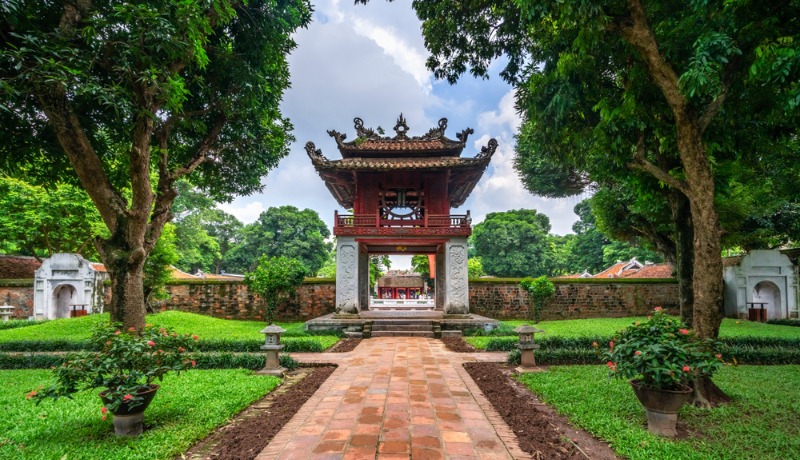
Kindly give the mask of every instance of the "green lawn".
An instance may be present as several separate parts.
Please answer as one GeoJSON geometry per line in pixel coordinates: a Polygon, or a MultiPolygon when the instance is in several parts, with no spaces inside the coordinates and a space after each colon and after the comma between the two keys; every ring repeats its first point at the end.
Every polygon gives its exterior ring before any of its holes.
{"type": "MultiPolygon", "coordinates": [[[[167,311],[147,316],[147,322],[155,325],[173,328],[176,332],[194,334],[198,335],[201,340],[264,340],[264,335],[259,333],[266,325],[264,321],[248,321],[228,320],[202,315],[176,311],[167,311]]],[[[0,330],[0,342],[25,341],[44,341],[58,339],[70,341],[81,341],[90,338],[94,324],[110,321],[108,313],[77,318],[61,319],[43,322],[34,326],[12,329],[0,330]]],[[[313,337],[304,331],[302,322],[277,323],[288,331],[282,335],[290,340],[296,337],[313,337]]],[[[331,347],[339,338],[335,336],[314,336],[322,343],[324,348],[331,347]]]]}
{"type": "Polygon", "coordinates": [[[688,440],[668,440],[647,433],[644,410],[636,399],[628,383],[616,380],[608,382],[606,369],[602,366],[551,366],[548,372],[523,374],[519,379],[560,413],[568,417],[572,423],[608,442],[618,454],[631,459],[776,459],[800,458],[800,426],[796,423],[800,412],[800,392],[796,383],[800,380],[800,366],[740,366],[723,368],[714,378],[715,382],[734,399],[732,403],[712,410],[684,407],[679,416],[679,424],[684,423],[693,434],[688,440]]]}
{"type": "Polygon", "coordinates": [[[52,372],[45,370],[19,370],[15,371],[0,371],[0,405],[3,415],[0,419],[0,458],[5,460],[28,459],[173,459],[244,408],[276,387],[280,382],[279,378],[253,375],[251,371],[237,370],[190,371],[177,376],[168,375],[152,404],[145,413],[145,433],[134,439],[116,438],[111,419],[101,420],[101,402],[96,392],[87,391],[79,394],[72,400],[45,401],[38,405],[24,397],[31,389],[52,383],[52,372]]]}
{"type": "MultiPolygon", "coordinates": [[[[601,318],[574,320],[542,321],[535,326],[545,331],[540,337],[566,337],[571,338],[588,337],[609,338],[617,331],[626,327],[636,321],[644,321],[646,317],[627,317],[623,318],[601,318]]],[[[735,337],[800,338],[800,328],[796,327],[753,322],[726,318],[722,323],[720,331],[720,338],[735,337]]],[[[483,337],[465,337],[466,341],[477,348],[484,349],[489,341],[494,338],[503,337],[495,335],[483,337]]],[[[528,322],[524,320],[509,320],[501,322],[501,330],[507,331],[528,322]]]]}

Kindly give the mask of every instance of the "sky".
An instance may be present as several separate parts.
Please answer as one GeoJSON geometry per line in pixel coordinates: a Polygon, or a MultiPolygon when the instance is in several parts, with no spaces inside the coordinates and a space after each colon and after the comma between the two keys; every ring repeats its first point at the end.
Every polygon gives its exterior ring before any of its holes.
{"type": "MultiPolygon", "coordinates": [[[[553,234],[571,233],[571,226],[577,219],[572,208],[583,198],[550,199],[534,196],[525,190],[513,169],[514,137],[520,124],[520,118],[514,108],[513,89],[497,76],[499,64],[488,80],[477,79],[465,74],[455,86],[436,79],[424,65],[428,55],[420,30],[421,23],[412,9],[410,0],[381,1],[373,0],[367,5],[354,5],[352,0],[315,0],[313,21],[308,27],[297,32],[294,38],[298,45],[289,58],[292,86],[285,93],[282,105],[282,114],[290,119],[294,127],[290,154],[267,176],[263,193],[242,197],[220,207],[246,224],[255,221],[260,213],[272,207],[287,205],[315,210],[332,230],[334,210],[344,213],[315,171],[304,149],[305,143],[312,140],[328,159],[341,159],[334,140],[325,131],[334,130],[347,134],[348,141],[356,138],[353,119],[359,116],[369,128],[383,127],[389,137],[400,113],[406,118],[410,136],[423,135],[442,118],[448,118],[447,138],[456,139],[456,133],[468,128],[474,129],[461,156],[473,158],[492,137],[498,140],[499,146],[483,176],[463,206],[452,212],[461,214],[470,209],[474,225],[482,221],[488,213],[516,209],[534,209],[550,218],[553,234]]],[[[392,268],[407,269],[410,265],[410,256],[392,256],[392,268]]]]}

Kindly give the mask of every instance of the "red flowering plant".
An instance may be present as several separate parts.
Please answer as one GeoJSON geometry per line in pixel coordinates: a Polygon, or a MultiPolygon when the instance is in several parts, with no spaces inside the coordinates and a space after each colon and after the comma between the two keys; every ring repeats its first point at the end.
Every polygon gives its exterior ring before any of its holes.
{"type": "Polygon", "coordinates": [[[637,322],[619,332],[612,338],[606,351],[600,351],[598,344],[593,344],[598,353],[606,363],[610,371],[609,376],[634,381],[645,387],[666,390],[682,390],[696,378],[713,375],[723,364],[721,355],[715,352],[716,342],[709,340],[701,340],[676,318],[665,314],[661,307],[657,307],[652,315],[646,322],[637,322]]]}
{"type": "Polygon", "coordinates": [[[198,336],[178,334],[170,329],[148,325],[138,332],[133,328],[126,331],[118,324],[102,324],[97,326],[90,340],[92,351],[70,354],[62,365],[54,368],[57,383],[46,390],[29,392],[28,397],[38,402],[47,398],[71,397],[74,393],[88,389],[103,388],[104,407],[102,411],[104,420],[108,411],[114,412],[124,403],[129,409],[144,403],[143,392],[153,388],[156,380],[161,381],[168,372],[179,372],[194,367],[195,363],[189,353],[194,347],[198,336]]]}

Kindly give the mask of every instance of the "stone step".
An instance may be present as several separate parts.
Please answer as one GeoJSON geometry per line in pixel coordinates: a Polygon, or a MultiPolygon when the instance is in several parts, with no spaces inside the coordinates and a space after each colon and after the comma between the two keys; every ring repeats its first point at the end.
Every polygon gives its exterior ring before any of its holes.
{"type": "Polygon", "coordinates": [[[417,337],[434,338],[434,333],[431,331],[373,331],[371,335],[373,337],[417,337]]]}
{"type": "Polygon", "coordinates": [[[373,324],[372,330],[375,331],[432,331],[432,324],[373,324]]]}

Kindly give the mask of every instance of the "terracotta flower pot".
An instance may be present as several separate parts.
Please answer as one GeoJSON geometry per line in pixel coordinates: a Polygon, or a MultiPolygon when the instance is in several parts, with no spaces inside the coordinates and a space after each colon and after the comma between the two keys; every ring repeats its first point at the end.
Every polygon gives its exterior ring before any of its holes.
{"type": "MultiPolygon", "coordinates": [[[[130,406],[124,401],[117,409],[112,412],[115,431],[116,436],[137,436],[143,432],[143,416],[144,412],[155,396],[160,386],[152,383],[148,388],[145,388],[137,392],[137,396],[145,398],[142,403],[133,407],[128,407],[130,406]]],[[[107,390],[100,393],[99,395],[105,406],[111,402],[105,395],[107,390]]]]}
{"type": "Polygon", "coordinates": [[[631,380],[630,383],[637,397],[646,410],[649,431],[656,434],[669,437],[673,437],[677,435],[676,427],[677,419],[677,414],[681,407],[688,402],[692,394],[693,389],[689,387],[679,390],[665,390],[643,386],[640,381],[631,380]]]}

